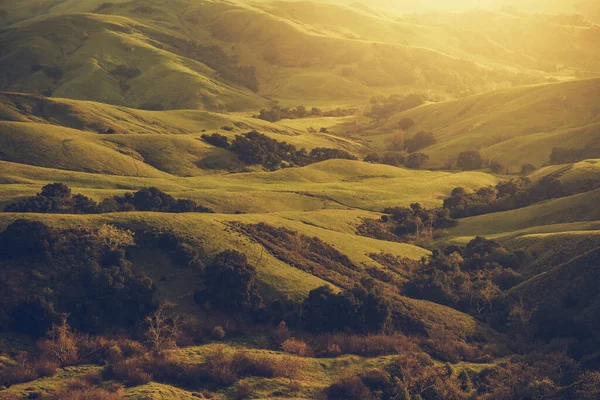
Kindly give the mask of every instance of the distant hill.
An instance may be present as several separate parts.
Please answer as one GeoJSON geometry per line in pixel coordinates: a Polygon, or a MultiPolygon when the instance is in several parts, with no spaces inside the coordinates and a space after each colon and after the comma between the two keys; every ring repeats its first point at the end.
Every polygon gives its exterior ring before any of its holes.
{"type": "Polygon", "coordinates": [[[239,2],[181,0],[167,6],[161,1],[100,2],[96,0],[51,2],[26,0],[0,7],[4,29],[0,34],[0,43],[5,50],[1,54],[0,89],[95,101],[144,109],[203,109],[215,111],[233,111],[262,108],[272,99],[291,105],[335,106],[349,104],[365,104],[371,95],[428,91],[444,98],[454,98],[495,88],[542,82],[553,76],[600,72],[600,60],[592,50],[596,32],[591,26],[571,27],[547,18],[490,13],[442,14],[395,18],[355,6],[342,6],[319,2],[239,2]],[[552,34],[552,48],[543,39],[552,34]],[[460,30],[450,28],[458,24],[465,27],[460,30]],[[523,30],[515,34],[516,24],[523,30]]]}
{"type": "Polygon", "coordinates": [[[406,136],[410,137],[420,131],[432,131],[437,139],[437,144],[422,150],[432,158],[428,165],[432,167],[443,167],[451,160],[455,160],[460,151],[479,150],[485,159],[499,162],[513,172],[519,171],[522,164],[531,163],[537,167],[548,163],[553,147],[580,148],[599,145],[600,127],[600,79],[588,79],[553,84],[529,86],[495,91],[458,100],[422,106],[396,115],[382,126],[366,127],[365,135],[381,148],[386,148],[391,143],[392,137],[399,129],[397,124],[404,118],[411,118],[416,123],[407,131],[406,136]]]}

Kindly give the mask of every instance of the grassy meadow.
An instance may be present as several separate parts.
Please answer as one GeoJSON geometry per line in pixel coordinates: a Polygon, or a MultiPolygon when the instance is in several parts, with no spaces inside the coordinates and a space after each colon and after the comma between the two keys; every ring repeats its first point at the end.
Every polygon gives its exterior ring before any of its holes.
{"type": "Polygon", "coordinates": [[[600,271],[600,70],[598,8],[590,1],[484,1],[474,10],[463,1],[391,5],[387,2],[232,0],[19,0],[0,3],[0,400],[166,400],[219,399],[424,400],[509,399],[588,400],[600,397],[600,297],[596,291],[600,271]],[[458,164],[459,153],[472,152],[480,159],[471,166],[458,164]],[[555,148],[562,148],[562,161],[550,161],[555,148]],[[428,143],[413,148],[417,134],[428,143]]]}

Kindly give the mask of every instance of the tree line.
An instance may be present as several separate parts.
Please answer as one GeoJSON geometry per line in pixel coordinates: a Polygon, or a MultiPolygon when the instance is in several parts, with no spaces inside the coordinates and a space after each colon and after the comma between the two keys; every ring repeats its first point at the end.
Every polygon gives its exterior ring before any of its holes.
{"type": "Polygon", "coordinates": [[[209,135],[206,134],[202,136],[203,140],[212,145],[226,149],[236,154],[240,160],[249,165],[261,165],[270,170],[276,170],[283,167],[298,166],[305,166],[314,163],[332,159],[338,159],[357,160],[355,156],[344,150],[332,148],[315,148],[308,152],[303,148],[298,150],[295,146],[286,142],[280,142],[256,131],[252,131],[242,135],[237,135],[231,143],[226,136],[216,133],[209,135]]]}
{"type": "Polygon", "coordinates": [[[44,186],[36,196],[26,198],[5,206],[4,211],[10,212],[69,214],[98,214],[105,213],[138,211],[180,213],[191,212],[212,213],[212,209],[199,205],[190,199],[177,199],[154,187],[144,188],[134,193],[126,193],[122,196],[107,198],[98,203],[94,200],[81,194],[72,195],[72,190],[66,185],[62,183],[52,183],[44,186]]]}
{"type": "Polygon", "coordinates": [[[255,118],[271,122],[277,122],[283,119],[298,119],[312,117],[344,117],[354,115],[356,111],[355,109],[346,109],[338,108],[326,111],[316,107],[312,107],[309,111],[305,106],[299,106],[295,108],[282,107],[277,105],[267,109],[261,109],[258,115],[254,115],[253,118],[255,118]]]}
{"type": "Polygon", "coordinates": [[[444,200],[444,208],[448,209],[452,218],[461,218],[522,208],[542,201],[569,196],[594,190],[600,187],[600,183],[596,181],[561,182],[557,176],[546,176],[534,183],[527,178],[521,178],[508,181],[503,181],[492,187],[484,187],[473,193],[469,193],[463,188],[459,187],[454,189],[449,197],[444,200]]]}

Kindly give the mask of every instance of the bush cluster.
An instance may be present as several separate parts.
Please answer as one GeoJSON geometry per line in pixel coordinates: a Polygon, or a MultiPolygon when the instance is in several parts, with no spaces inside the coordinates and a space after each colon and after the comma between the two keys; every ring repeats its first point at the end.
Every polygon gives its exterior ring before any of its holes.
{"type": "Polygon", "coordinates": [[[381,164],[389,165],[399,167],[405,164],[406,158],[402,153],[398,152],[386,152],[382,154],[372,153],[368,154],[364,159],[365,162],[381,164]]]}
{"type": "Polygon", "coordinates": [[[4,283],[0,287],[0,302],[4,305],[0,311],[0,324],[3,330],[15,331],[37,336],[43,335],[60,317],[61,313],[69,313],[69,322],[79,330],[89,332],[101,332],[112,327],[131,327],[145,318],[154,308],[154,283],[144,275],[135,274],[125,256],[125,249],[134,244],[133,233],[106,225],[96,229],[75,228],[65,229],[53,229],[40,222],[18,220],[9,225],[0,235],[0,280],[4,283]]]}
{"type": "Polygon", "coordinates": [[[558,147],[553,148],[552,152],[550,156],[550,164],[554,165],[559,164],[566,164],[579,162],[587,159],[600,158],[600,148],[593,146],[589,147],[578,149],[558,147]]]}
{"type": "Polygon", "coordinates": [[[351,290],[335,293],[329,285],[312,290],[304,301],[302,319],[304,326],[312,332],[328,332],[351,331],[358,333],[374,333],[381,332],[391,321],[391,314],[390,305],[381,293],[367,291],[365,288],[358,286],[351,290]]]}
{"type": "Polygon", "coordinates": [[[276,170],[283,167],[292,166],[303,166],[331,159],[343,159],[356,160],[357,158],[344,150],[331,148],[316,148],[307,153],[305,149],[297,150],[295,146],[287,143],[278,141],[255,131],[253,131],[241,136],[239,134],[230,144],[227,137],[216,133],[202,136],[203,140],[210,144],[230,150],[238,156],[240,160],[249,165],[261,165],[270,170],[276,170]]]}
{"type": "Polygon", "coordinates": [[[506,295],[505,291],[520,283],[522,279],[519,272],[526,262],[526,255],[520,252],[515,253],[507,251],[498,241],[477,237],[467,244],[464,249],[453,246],[440,250],[435,251],[433,257],[426,261],[420,269],[415,272],[412,278],[405,286],[405,292],[409,297],[424,299],[449,306],[464,312],[468,312],[476,316],[481,316],[490,313],[497,308],[506,295]]]}
{"type": "Polygon", "coordinates": [[[357,111],[353,109],[343,109],[339,108],[329,111],[324,111],[315,107],[309,110],[303,106],[299,106],[294,109],[293,108],[283,107],[277,105],[269,109],[262,109],[259,114],[254,116],[255,118],[271,122],[276,122],[285,119],[298,119],[310,117],[343,117],[352,115],[357,111]]]}
{"type": "Polygon", "coordinates": [[[437,142],[433,133],[430,132],[420,131],[411,139],[406,140],[404,144],[405,150],[409,153],[414,153],[418,151],[433,145],[437,142]]]}
{"type": "Polygon", "coordinates": [[[423,104],[425,100],[424,96],[420,94],[409,94],[405,96],[399,95],[392,95],[388,97],[380,96],[376,96],[370,99],[371,106],[370,110],[365,113],[365,116],[372,118],[378,122],[387,120],[396,114],[419,106],[423,104]]]}
{"type": "Polygon", "coordinates": [[[383,212],[384,214],[380,220],[370,219],[365,219],[358,228],[358,233],[363,236],[372,237],[380,240],[384,240],[402,242],[407,242],[415,240],[432,239],[440,236],[443,231],[457,225],[457,221],[451,217],[449,211],[443,208],[429,209],[425,209],[419,203],[415,203],[408,207],[402,207],[386,208],[383,212]]]}
{"type": "Polygon", "coordinates": [[[249,264],[245,255],[236,251],[225,251],[217,255],[211,263],[206,266],[203,276],[206,288],[195,293],[195,301],[210,309],[214,308],[231,312],[252,311],[262,308],[262,299],[259,293],[257,281],[257,273],[255,267],[249,264]]]}
{"type": "Polygon", "coordinates": [[[527,178],[500,182],[494,187],[484,187],[473,193],[469,193],[463,188],[456,188],[451,192],[451,196],[444,200],[444,208],[448,210],[453,218],[461,218],[521,208],[543,201],[577,194],[594,190],[600,187],[600,182],[594,181],[583,181],[567,183],[562,183],[557,177],[547,176],[533,183],[527,178]]]}
{"type": "Polygon", "coordinates": [[[67,214],[92,214],[118,212],[137,211],[168,212],[173,213],[196,212],[211,213],[212,209],[196,204],[193,200],[177,199],[153,187],[142,189],[134,193],[127,193],[123,196],[117,196],[105,199],[99,203],[90,198],[80,194],[72,195],[71,190],[67,185],[60,183],[53,183],[43,187],[41,192],[33,197],[26,198],[15,203],[7,205],[3,211],[8,212],[21,212],[67,214]]]}

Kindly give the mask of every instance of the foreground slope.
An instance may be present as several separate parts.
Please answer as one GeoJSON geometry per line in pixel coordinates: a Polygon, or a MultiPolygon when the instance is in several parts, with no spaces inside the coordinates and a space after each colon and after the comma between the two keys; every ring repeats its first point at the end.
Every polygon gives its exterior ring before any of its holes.
{"type": "MultiPolygon", "coordinates": [[[[538,326],[541,334],[551,336],[576,336],[583,342],[578,346],[582,348],[585,341],[597,341],[600,330],[597,316],[600,311],[600,299],[597,288],[597,283],[600,276],[600,250],[597,248],[547,272],[539,275],[511,290],[511,294],[514,298],[521,299],[528,308],[534,310],[533,319],[538,326]]],[[[586,357],[598,357],[597,351],[586,351],[586,357]]]]}

